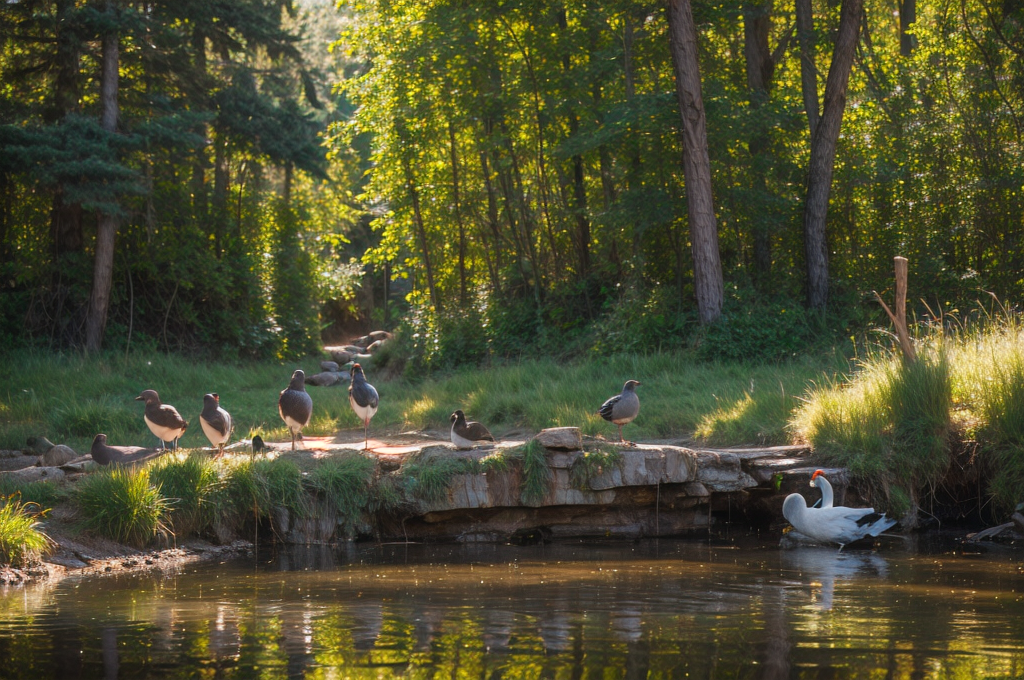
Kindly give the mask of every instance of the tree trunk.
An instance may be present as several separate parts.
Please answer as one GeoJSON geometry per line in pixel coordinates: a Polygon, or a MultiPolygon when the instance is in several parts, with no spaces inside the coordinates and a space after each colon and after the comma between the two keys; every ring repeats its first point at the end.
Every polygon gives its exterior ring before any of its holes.
{"type": "Polygon", "coordinates": [[[804,230],[807,276],[807,304],[812,309],[824,312],[828,291],[828,257],[826,233],[826,221],[837,142],[845,107],[848,82],[858,40],[863,0],[843,0],[836,43],[826,83],[821,119],[812,137],[804,220],[804,230]]]}
{"type": "Polygon", "coordinates": [[[908,33],[909,28],[916,22],[916,0],[901,0],[899,9],[900,27],[900,47],[901,55],[905,57],[910,57],[913,51],[917,43],[917,37],[908,33]]]}
{"type": "Polygon", "coordinates": [[[691,237],[695,291],[701,324],[708,324],[717,320],[721,313],[724,294],[724,286],[719,251],[717,227],[713,204],[710,165],[708,151],[705,112],[703,106],[695,27],[690,0],[667,0],[670,45],[675,73],[676,87],[682,121],[683,163],[691,237]]]}
{"type": "MultiPolygon", "coordinates": [[[[58,123],[68,115],[78,110],[80,95],[80,39],[69,15],[74,8],[74,1],[62,0],[55,6],[57,71],[54,83],[54,99],[51,113],[47,117],[47,122],[58,123]]],[[[53,198],[50,220],[50,234],[54,257],[59,258],[63,253],[81,251],[84,244],[82,225],[82,208],[80,203],[64,203],[64,185],[58,185],[53,198]]]]}
{"type": "MultiPolygon", "coordinates": [[[[101,213],[98,217],[93,286],[86,323],[86,351],[90,353],[98,352],[101,348],[108,311],[112,279],[117,218],[113,215],[101,213]]],[[[100,96],[101,104],[101,127],[111,134],[116,133],[118,112],[119,34],[115,28],[103,36],[102,45],[100,96]]],[[[112,12],[112,4],[107,2],[107,11],[112,12]]]]}
{"type": "Polygon", "coordinates": [[[814,57],[814,45],[815,41],[811,0],[795,0],[797,30],[800,49],[801,63],[801,82],[803,99],[811,136],[813,138],[819,118],[819,113],[816,71],[814,57]]]}
{"type": "MultiPolygon", "coordinates": [[[[589,275],[590,267],[590,224],[586,212],[586,202],[585,181],[582,154],[574,154],[571,158],[573,170],[573,190],[574,204],[573,209],[576,225],[576,234],[574,240],[577,250],[580,277],[585,278],[589,275]]],[[[579,119],[574,109],[571,105],[568,112],[568,119],[571,138],[575,137],[579,130],[579,119]]],[[[564,35],[568,32],[567,12],[563,6],[557,14],[559,28],[564,35]]],[[[564,73],[571,82],[572,69],[570,53],[566,52],[562,54],[562,65],[564,73]]]]}
{"type": "Polygon", "coordinates": [[[460,305],[466,305],[466,268],[465,264],[466,252],[466,239],[465,228],[460,205],[458,160],[454,124],[449,119],[448,126],[453,189],[454,209],[459,235],[459,246],[458,250],[460,286],[460,305]]]}
{"type": "Polygon", "coordinates": [[[418,192],[411,166],[408,159],[403,158],[403,165],[407,186],[412,202],[414,214],[414,220],[422,252],[426,277],[432,305],[437,313],[441,313],[441,308],[435,285],[433,272],[424,222],[422,218],[418,192]]]}

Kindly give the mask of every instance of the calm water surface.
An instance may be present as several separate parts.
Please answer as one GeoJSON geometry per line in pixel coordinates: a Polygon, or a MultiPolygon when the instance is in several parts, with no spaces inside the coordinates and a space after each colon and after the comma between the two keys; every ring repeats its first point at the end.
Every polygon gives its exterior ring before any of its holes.
{"type": "Polygon", "coordinates": [[[1024,678],[1024,577],[1018,552],[968,556],[900,547],[875,553],[806,549],[784,551],[754,543],[744,546],[662,541],[623,545],[471,546],[445,547],[360,545],[328,549],[304,549],[156,575],[78,580],[47,588],[11,589],[0,596],[0,678],[427,678],[611,680],[622,678],[1024,678]]]}

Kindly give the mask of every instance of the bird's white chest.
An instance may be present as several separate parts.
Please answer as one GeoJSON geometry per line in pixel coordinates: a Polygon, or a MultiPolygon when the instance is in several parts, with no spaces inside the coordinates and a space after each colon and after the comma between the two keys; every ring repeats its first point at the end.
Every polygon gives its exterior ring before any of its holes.
{"type": "Polygon", "coordinates": [[[184,430],[184,428],[172,428],[155,424],[146,416],[144,416],[145,421],[152,433],[164,442],[170,442],[180,437],[184,430]]]}
{"type": "Polygon", "coordinates": [[[366,407],[360,406],[350,395],[350,405],[357,416],[365,423],[373,417],[377,411],[377,407],[370,405],[364,406],[366,407]]]}
{"type": "Polygon", "coordinates": [[[219,446],[228,442],[230,438],[232,428],[232,424],[230,416],[225,410],[219,409],[226,425],[226,433],[219,432],[216,428],[211,425],[200,415],[200,421],[203,431],[213,446],[219,446]]]}
{"type": "Polygon", "coordinates": [[[459,449],[472,449],[476,444],[476,442],[465,438],[459,435],[455,430],[455,426],[453,424],[451,432],[451,442],[459,449]]]}

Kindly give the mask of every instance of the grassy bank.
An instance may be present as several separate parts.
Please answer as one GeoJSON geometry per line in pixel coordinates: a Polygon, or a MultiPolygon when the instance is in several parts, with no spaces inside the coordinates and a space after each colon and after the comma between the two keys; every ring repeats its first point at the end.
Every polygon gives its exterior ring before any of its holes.
{"type": "MultiPolygon", "coordinates": [[[[788,417],[809,385],[847,366],[843,358],[806,358],[783,364],[701,362],[682,352],[642,356],[630,355],[568,363],[539,359],[481,369],[466,369],[416,382],[378,380],[371,365],[366,372],[381,394],[381,407],[371,426],[375,432],[448,427],[448,415],[458,407],[499,434],[515,429],[537,430],[551,426],[575,425],[587,433],[615,437],[616,429],[595,414],[604,399],[619,392],[626,378],[640,379],[641,415],[625,432],[631,439],[696,436],[716,445],[786,442],[788,417]]],[[[166,403],[174,404],[191,425],[179,444],[184,447],[208,446],[198,422],[203,394],[216,391],[235,421],[235,439],[258,432],[272,439],[288,439],[275,405],[294,368],[318,372],[317,358],[294,364],[253,363],[243,364],[201,362],[174,355],[80,357],[76,355],[23,352],[7,356],[0,367],[0,448],[21,448],[28,436],[43,436],[85,452],[95,434],[104,432],[112,444],[153,446],[158,443],[144,424],[142,403],[133,400],[144,389],[156,389],[166,403]]],[[[326,434],[359,427],[344,386],[310,389],[315,410],[308,434],[326,434]]]]}

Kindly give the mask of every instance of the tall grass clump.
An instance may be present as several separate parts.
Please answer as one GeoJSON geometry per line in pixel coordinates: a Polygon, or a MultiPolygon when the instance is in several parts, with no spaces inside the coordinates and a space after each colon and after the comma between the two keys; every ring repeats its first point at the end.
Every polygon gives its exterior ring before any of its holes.
{"type": "Polygon", "coordinates": [[[418,497],[428,502],[440,501],[447,496],[453,480],[457,475],[474,473],[479,470],[479,464],[474,460],[465,458],[442,456],[425,457],[421,455],[417,455],[401,467],[401,472],[405,487],[412,496],[418,497]]]}
{"type": "Polygon", "coordinates": [[[38,519],[41,514],[36,504],[23,502],[16,494],[0,499],[0,563],[7,565],[24,565],[40,557],[49,546],[49,540],[39,529],[38,519]]]}
{"type": "Polygon", "coordinates": [[[196,452],[186,456],[177,455],[165,457],[150,469],[151,481],[158,486],[167,503],[169,523],[176,536],[182,537],[200,532],[209,527],[215,517],[217,494],[221,484],[217,463],[205,454],[196,452]]]}
{"type": "Polygon", "coordinates": [[[1024,327],[1019,316],[1003,314],[960,332],[953,356],[954,399],[960,411],[967,437],[978,441],[990,478],[990,490],[998,510],[1007,512],[1024,499],[1024,327]]]}
{"type": "Polygon", "coordinates": [[[371,503],[372,486],[376,464],[374,460],[367,456],[359,453],[345,453],[324,461],[309,474],[309,484],[324,500],[337,510],[339,518],[343,520],[347,527],[351,527],[359,516],[371,503]]]}
{"type": "Polygon", "coordinates": [[[794,430],[812,446],[817,454],[829,463],[847,467],[854,476],[881,495],[883,505],[895,513],[915,509],[919,491],[937,482],[948,468],[952,402],[950,364],[944,341],[939,335],[920,345],[916,362],[907,362],[898,353],[878,349],[863,360],[858,370],[844,381],[830,381],[809,391],[806,402],[795,414],[792,423],[794,430]]]}
{"type": "Polygon", "coordinates": [[[227,523],[237,527],[254,515],[259,518],[268,518],[276,507],[281,507],[299,516],[305,514],[306,506],[304,502],[301,471],[295,463],[289,460],[260,458],[236,461],[226,474],[217,494],[218,509],[227,523]]]}
{"type": "Polygon", "coordinates": [[[120,466],[90,474],[78,484],[74,496],[74,502],[82,518],[83,528],[110,539],[138,548],[145,547],[152,539],[165,530],[164,520],[167,514],[168,504],[157,487],[151,483],[149,469],[141,467],[131,468],[120,466]]]}

